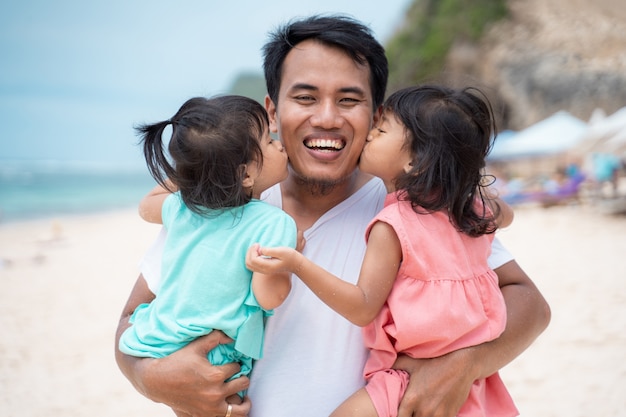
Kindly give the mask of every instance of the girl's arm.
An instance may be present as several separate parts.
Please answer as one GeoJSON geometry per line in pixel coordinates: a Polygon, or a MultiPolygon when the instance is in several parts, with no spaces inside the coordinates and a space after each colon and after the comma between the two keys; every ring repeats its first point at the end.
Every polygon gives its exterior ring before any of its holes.
{"type": "Polygon", "coordinates": [[[511,224],[514,218],[514,212],[512,207],[505,202],[499,197],[496,197],[487,201],[493,213],[497,213],[496,209],[499,208],[499,212],[496,221],[498,228],[502,228],[507,227],[511,224]]]}
{"type": "Polygon", "coordinates": [[[268,248],[251,247],[246,258],[246,265],[251,270],[264,273],[272,273],[282,271],[294,272],[324,303],[356,325],[363,326],[371,322],[380,310],[390,292],[402,258],[400,243],[396,234],[391,226],[383,222],[378,222],[371,229],[366,252],[357,285],[352,284],[337,277],[315,264],[300,253],[293,249],[284,247],[268,248]]]}
{"type": "MultiPolygon", "coordinates": [[[[252,283],[252,290],[260,306],[266,310],[270,310],[275,308],[282,304],[288,295],[291,289],[291,273],[286,271],[267,274],[259,272],[253,272],[252,283]]],[[[298,230],[297,233],[296,246],[295,251],[302,252],[305,244],[305,240],[302,231],[298,230]]],[[[254,245],[252,246],[258,249],[259,245],[254,245]]],[[[250,256],[247,253],[247,258],[250,256]]],[[[260,255],[257,250],[257,254],[260,255]]]]}
{"type": "Polygon", "coordinates": [[[252,278],[252,290],[260,306],[266,310],[271,310],[281,305],[288,295],[291,289],[291,282],[290,273],[286,272],[280,272],[269,274],[254,272],[252,278]]]}
{"type": "Polygon", "coordinates": [[[141,201],[139,205],[139,214],[146,222],[162,224],[162,208],[164,200],[173,192],[177,189],[168,179],[166,184],[168,188],[165,188],[160,185],[155,186],[141,201]]]}
{"type": "Polygon", "coordinates": [[[490,187],[485,189],[486,195],[485,201],[490,210],[494,213],[498,213],[496,220],[497,227],[500,228],[508,227],[512,223],[514,216],[514,212],[512,207],[505,202],[498,196],[498,191],[490,187]]]}

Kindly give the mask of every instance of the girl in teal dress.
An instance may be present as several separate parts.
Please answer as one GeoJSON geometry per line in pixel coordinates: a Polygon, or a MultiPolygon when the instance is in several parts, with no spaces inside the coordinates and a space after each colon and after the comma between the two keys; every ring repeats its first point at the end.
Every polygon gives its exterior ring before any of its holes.
{"type": "MultiPolygon", "coordinates": [[[[262,355],[264,318],[286,298],[291,288],[290,274],[286,273],[268,274],[254,273],[246,268],[245,257],[248,248],[257,241],[268,246],[296,246],[296,226],[294,220],[280,209],[260,201],[260,193],[287,177],[287,156],[281,143],[272,139],[269,133],[269,122],[264,108],[254,100],[239,96],[222,96],[211,98],[193,98],[187,101],[171,119],[138,127],[149,171],[159,184],[140,203],[140,214],[146,221],[163,224],[167,232],[161,268],[161,283],[152,302],[138,306],[119,342],[120,351],[133,356],[158,358],[171,354],[197,338],[219,329],[232,339],[232,343],[218,346],[208,354],[209,361],[216,365],[239,361],[242,371],[233,377],[249,374],[253,361],[262,355]],[[163,139],[165,128],[172,129],[168,145],[163,139]]],[[[240,401],[232,397],[229,402],[240,401]]]]}

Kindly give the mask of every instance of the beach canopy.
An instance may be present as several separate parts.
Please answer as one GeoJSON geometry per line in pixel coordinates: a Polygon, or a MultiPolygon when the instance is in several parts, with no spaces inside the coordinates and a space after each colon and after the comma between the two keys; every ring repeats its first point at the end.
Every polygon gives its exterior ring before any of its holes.
{"type": "Polygon", "coordinates": [[[583,139],[588,128],[588,124],[565,111],[559,111],[553,115],[519,132],[509,131],[502,131],[497,137],[488,159],[493,161],[548,156],[568,151],[578,145],[583,139]]]}
{"type": "Polygon", "coordinates": [[[601,109],[595,111],[590,120],[589,127],[585,133],[584,137],[575,150],[578,154],[582,155],[590,153],[609,153],[618,155],[626,153],[626,107],[624,107],[607,117],[601,109]]]}

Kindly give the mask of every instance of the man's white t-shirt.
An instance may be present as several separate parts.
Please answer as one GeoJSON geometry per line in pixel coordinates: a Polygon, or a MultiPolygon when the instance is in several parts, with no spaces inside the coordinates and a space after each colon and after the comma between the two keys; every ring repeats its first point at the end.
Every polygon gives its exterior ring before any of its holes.
{"type": "MultiPolygon", "coordinates": [[[[352,324],[320,301],[297,277],[292,276],[292,291],[286,300],[267,321],[263,358],[255,362],[248,394],[252,402],[251,417],[316,417],[329,415],[339,404],[364,385],[362,372],[367,353],[362,341],[361,328],[352,324]]],[[[326,213],[309,229],[304,232],[306,243],[303,254],[323,268],[349,282],[356,283],[366,248],[365,237],[366,226],[382,208],[386,192],[384,185],[379,179],[372,179],[354,194],[326,213]]],[[[160,256],[165,233],[163,231],[141,262],[141,271],[152,292],[157,293],[160,277],[160,256]]],[[[488,264],[495,269],[514,258],[495,238],[488,264]]],[[[278,184],[266,192],[262,199],[268,203],[282,208],[282,198],[278,184]]]]}

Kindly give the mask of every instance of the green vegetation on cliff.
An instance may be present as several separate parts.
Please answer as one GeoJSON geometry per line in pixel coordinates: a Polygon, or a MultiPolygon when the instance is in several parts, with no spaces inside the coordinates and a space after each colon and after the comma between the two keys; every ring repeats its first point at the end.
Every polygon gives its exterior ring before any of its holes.
{"type": "Polygon", "coordinates": [[[245,72],[238,75],[234,81],[229,91],[229,94],[235,94],[249,97],[257,101],[262,104],[264,104],[264,98],[266,94],[266,87],[263,73],[245,72]]]}
{"type": "Polygon", "coordinates": [[[393,91],[401,87],[418,83],[438,77],[443,68],[446,56],[455,41],[477,42],[489,24],[505,17],[508,13],[506,0],[414,0],[407,12],[403,25],[385,46],[390,65],[390,74],[389,91],[393,91]]]}

